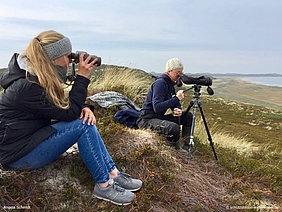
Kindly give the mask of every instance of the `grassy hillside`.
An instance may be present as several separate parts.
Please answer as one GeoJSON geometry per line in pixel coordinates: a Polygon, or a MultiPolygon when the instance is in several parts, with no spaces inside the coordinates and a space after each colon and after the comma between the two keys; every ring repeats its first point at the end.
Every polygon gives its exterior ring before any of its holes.
{"type": "MultiPolygon", "coordinates": [[[[117,123],[112,119],[118,108],[105,109],[90,101],[96,108],[97,126],[105,142],[110,153],[119,168],[124,167],[128,173],[144,182],[143,188],[136,194],[136,198],[133,204],[128,206],[118,206],[92,198],[92,194],[94,183],[92,177],[82,161],[75,146],[55,162],[41,169],[23,172],[0,169],[0,208],[7,206],[22,207],[30,207],[25,211],[49,211],[53,210],[64,211],[205,211],[257,211],[261,209],[277,211],[282,208],[282,164],[282,111],[271,107],[264,107],[242,102],[237,99],[231,100],[233,96],[240,96],[230,88],[231,83],[225,81],[227,91],[223,92],[224,88],[220,81],[215,80],[212,87],[217,95],[211,96],[207,95],[204,86],[200,98],[210,131],[214,142],[218,160],[214,158],[199,111],[196,112],[195,151],[190,159],[177,153],[173,148],[167,146],[162,138],[152,132],[144,130],[133,130],[117,123]],[[229,94],[229,99],[219,93],[229,94]]],[[[107,66],[98,68],[92,75],[89,87],[89,96],[101,91],[109,90],[116,91],[124,94],[140,106],[145,98],[146,92],[153,80],[151,75],[139,70],[132,70],[126,67],[107,66]]],[[[192,90],[186,93],[182,106],[186,109],[194,95],[192,90]]],[[[248,89],[242,83],[240,87],[241,91],[248,89]]],[[[256,89],[269,90],[257,85],[256,89]]],[[[272,100],[264,100],[272,104],[272,100]]]]}
{"type": "Polygon", "coordinates": [[[216,91],[215,96],[237,101],[258,105],[260,106],[273,108],[282,110],[282,103],[281,99],[282,95],[282,87],[272,86],[268,86],[260,85],[241,80],[240,78],[229,78],[223,77],[225,78],[218,78],[213,81],[213,87],[216,91]]]}

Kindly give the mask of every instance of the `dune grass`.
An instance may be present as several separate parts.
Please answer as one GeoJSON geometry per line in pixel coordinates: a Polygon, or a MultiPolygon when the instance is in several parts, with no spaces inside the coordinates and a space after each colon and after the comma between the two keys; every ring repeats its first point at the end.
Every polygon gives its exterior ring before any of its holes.
{"type": "MultiPolygon", "coordinates": [[[[243,155],[247,155],[249,156],[256,152],[260,151],[261,149],[258,144],[256,144],[245,137],[232,134],[230,134],[221,130],[218,130],[216,124],[212,123],[210,127],[209,128],[214,144],[225,149],[231,149],[235,150],[238,154],[243,155]]],[[[196,127],[195,134],[201,143],[208,142],[209,144],[207,133],[204,124],[202,120],[198,120],[196,124],[196,127]]]]}
{"type": "Polygon", "coordinates": [[[97,92],[104,91],[114,91],[119,92],[123,94],[129,98],[135,103],[140,105],[143,101],[147,92],[148,86],[153,80],[152,75],[140,70],[136,69],[131,69],[127,67],[111,66],[105,66],[103,67],[99,67],[94,70],[91,76],[91,82],[88,88],[91,93],[89,94],[91,95],[97,92]]]}

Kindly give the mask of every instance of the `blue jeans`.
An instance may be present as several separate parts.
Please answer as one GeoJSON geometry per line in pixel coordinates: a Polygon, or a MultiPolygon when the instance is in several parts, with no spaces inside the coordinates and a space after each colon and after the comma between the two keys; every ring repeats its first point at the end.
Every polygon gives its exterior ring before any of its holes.
{"type": "Polygon", "coordinates": [[[50,163],[56,159],[61,155],[74,144],[77,142],[80,155],[82,159],[90,171],[96,183],[102,183],[108,181],[110,178],[109,173],[116,168],[115,164],[112,159],[108,152],[102,139],[95,125],[82,124],[82,120],[78,119],[71,122],[59,122],[52,125],[57,131],[47,138],[28,154],[16,161],[8,165],[10,168],[21,169],[33,169],[42,167],[45,165],[50,163]]]}

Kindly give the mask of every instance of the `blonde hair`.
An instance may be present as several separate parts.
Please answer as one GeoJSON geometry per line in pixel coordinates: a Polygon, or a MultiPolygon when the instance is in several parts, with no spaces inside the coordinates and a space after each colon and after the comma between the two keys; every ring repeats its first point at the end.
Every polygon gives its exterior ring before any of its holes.
{"type": "MultiPolygon", "coordinates": [[[[23,54],[27,59],[27,67],[30,67],[38,78],[39,85],[44,88],[46,93],[49,98],[58,108],[65,109],[69,109],[69,98],[65,95],[64,90],[61,79],[59,76],[53,63],[48,57],[46,53],[43,48],[43,46],[56,42],[64,38],[62,34],[52,30],[42,32],[33,39],[30,42],[27,46],[23,54]]],[[[28,71],[27,73],[27,80],[28,78],[28,71]]]]}

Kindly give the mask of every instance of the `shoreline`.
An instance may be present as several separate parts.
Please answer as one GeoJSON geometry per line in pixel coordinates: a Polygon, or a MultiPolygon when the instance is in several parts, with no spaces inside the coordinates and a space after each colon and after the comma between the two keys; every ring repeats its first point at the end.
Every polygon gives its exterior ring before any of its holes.
{"type": "Polygon", "coordinates": [[[257,76],[259,77],[240,77],[240,79],[254,84],[267,86],[276,87],[282,87],[282,77],[278,77],[281,78],[281,84],[279,85],[276,84],[276,82],[273,84],[269,83],[265,84],[262,82],[256,82],[254,79],[254,81],[246,79],[247,78],[264,78],[265,80],[265,77],[261,77],[257,76]]]}
{"type": "Polygon", "coordinates": [[[276,76],[263,75],[247,76],[249,75],[243,76],[239,75],[235,75],[233,76],[215,76],[215,79],[213,80],[222,79],[239,79],[248,83],[252,83],[253,84],[266,86],[275,87],[282,87],[282,75],[276,76]],[[276,83],[277,83],[276,81],[275,84],[273,84],[269,83],[265,84],[262,82],[257,82],[250,80],[247,79],[250,78],[248,79],[257,78],[266,78],[264,77],[271,78],[281,78],[281,84],[277,85],[276,83]]]}

